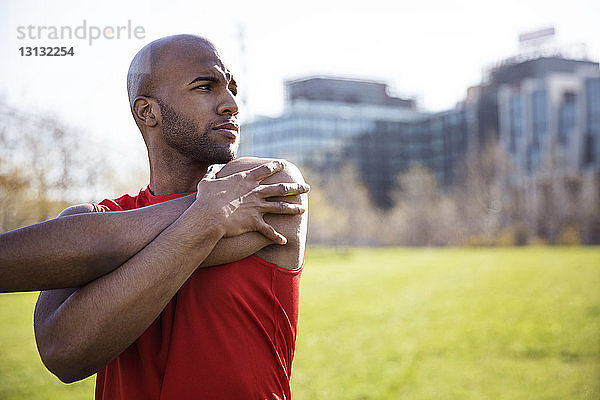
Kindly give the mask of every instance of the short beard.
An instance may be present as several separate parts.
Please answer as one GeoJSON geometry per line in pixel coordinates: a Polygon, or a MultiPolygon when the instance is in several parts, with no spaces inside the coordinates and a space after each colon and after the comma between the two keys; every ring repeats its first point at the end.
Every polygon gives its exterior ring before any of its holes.
{"type": "Polygon", "coordinates": [[[209,138],[210,127],[207,127],[205,131],[201,133],[199,127],[192,121],[180,115],[172,108],[159,99],[156,99],[161,109],[163,129],[163,136],[167,144],[184,156],[195,162],[199,162],[205,165],[220,164],[224,164],[230,161],[236,157],[236,149],[228,144],[222,144],[216,143],[209,138]]]}

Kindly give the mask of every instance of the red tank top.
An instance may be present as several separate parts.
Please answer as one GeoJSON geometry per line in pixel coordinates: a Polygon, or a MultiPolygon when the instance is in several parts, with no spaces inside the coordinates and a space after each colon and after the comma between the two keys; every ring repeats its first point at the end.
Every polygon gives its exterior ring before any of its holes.
{"type": "MultiPolygon", "coordinates": [[[[159,400],[176,399],[290,399],[290,377],[297,330],[300,270],[287,270],[253,255],[239,261],[214,267],[199,269],[191,276],[148,329],[128,348],[97,375],[96,399],[159,400]]],[[[96,205],[97,211],[118,211],[138,208],[180,197],[186,194],[153,196],[147,187],[134,197],[128,195],[112,200],[105,200],[96,205]]]]}

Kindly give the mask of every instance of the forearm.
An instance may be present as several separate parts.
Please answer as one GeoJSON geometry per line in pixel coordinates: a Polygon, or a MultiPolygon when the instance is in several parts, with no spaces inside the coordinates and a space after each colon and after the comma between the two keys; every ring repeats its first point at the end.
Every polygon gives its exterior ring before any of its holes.
{"type": "MultiPolygon", "coordinates": [[[[183,213],[193,201],[194,195],[189,195],[182,198],[159,204],[130,211],[103,213],[91,213],[66,216],[8,232],[0,235],[0,292],[36,290],[46,290],[69,287],[80,287],[116,269],[154,239],[163,230],[183,213]]],[[[256,252],[271,242],[263,236],[253,231],[234,238],[223,238],[201,266],[212,266],[238,260],[256,252]]]]}
{"type": "Polygon", "coordinates": [[[222,235],[216,228],[197,228],[197,233],[191,240],[188,226],[176,222],[161,233],[157,238],[118,269],[92,282],[74,293],[54,312],[44,319],[36,312],[36,336],[40,353],[47,367],[62,380],[69,382],[81,379],[94,373],[123,351],[143,333],[202,261],[206,258],[222,235]]]}
{"type": "Polygon", "coordinates": [[[233,237],[222,238],[217,244],[210,254],[200,266],[205,267],[219,265],[240,260],[253,254],[265,247],[274,243],[258,232],[249,232],[233,237]]]}
{"type": "Polygon", "coordinates": [[[0,292],[11,291],[40,290],[69,287],[79,287],[113,270],[139,251],[182,214],[194,202],[194,195],[185,197],[156,205],[129,211],[105,213],[91,213],[65,216],[5,233],[0,235],[0,292]]]}

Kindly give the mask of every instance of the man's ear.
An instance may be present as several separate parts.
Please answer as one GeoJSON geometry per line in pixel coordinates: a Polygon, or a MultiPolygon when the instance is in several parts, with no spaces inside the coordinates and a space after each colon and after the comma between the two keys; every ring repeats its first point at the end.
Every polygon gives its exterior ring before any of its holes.
{"type": "Polygon", "coordinates": [[[158,104],[155,99],[149,97],[143,96],[139,96],[135,98],[132,109],[135,117],[139,122],[140,124],[145,125],[149,127],[155,127],[159,122],[160,112],[160,108],[158,104]]]}

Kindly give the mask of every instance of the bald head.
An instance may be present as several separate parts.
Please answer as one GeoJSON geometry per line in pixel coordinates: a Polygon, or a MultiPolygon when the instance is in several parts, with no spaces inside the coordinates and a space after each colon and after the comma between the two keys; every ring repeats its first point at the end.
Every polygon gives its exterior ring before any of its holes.
{"type": "Polygon", "coordinates": [[[182,57],[197,49],[212,52],[218,59],[218,54],[214,45],[207,39],[203,37],[194,35],[183,34],[165,37],[154,41],[143,47],[134,57],[129,68],[127,79],[127,87],[130,106],[133,107],[134,101],[138,96],[157,97],[157,91],[163,82],[165,74],[173,67],[172,63],[176,61],[178,57],[182,57]]]}

